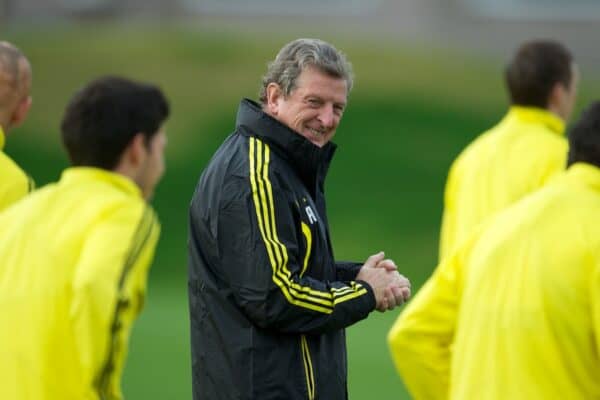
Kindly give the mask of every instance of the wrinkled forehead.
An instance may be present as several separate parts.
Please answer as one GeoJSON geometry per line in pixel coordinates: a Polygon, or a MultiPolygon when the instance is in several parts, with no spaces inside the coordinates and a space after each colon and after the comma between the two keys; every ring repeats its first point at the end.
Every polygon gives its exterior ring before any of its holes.
{"type": "Polygon", "coordinates": [[[305,67],[298,77],[296,83],[294,90],[300,89],[303,93],[310,92],[319,93],[328,97],[334,97],[336,102],[345,102],[348,94],[348,85],[346,79],[316,67],[305,67]]]}

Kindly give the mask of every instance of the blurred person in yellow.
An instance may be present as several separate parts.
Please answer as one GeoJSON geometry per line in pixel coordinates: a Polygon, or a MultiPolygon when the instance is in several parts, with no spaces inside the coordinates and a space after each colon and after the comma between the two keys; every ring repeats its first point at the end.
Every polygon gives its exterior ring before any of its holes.
{"type": "Polygon", "coordinates": [[[3,150],[8,131],[22,123],[28,114],[32,101],[30,93],[32,73],[30,63],[21,51],[13,45],[4,41],[0,41],[0,211],[23,197],[32,190],[34,186],[33,181],[3,150]]]}
{"type": "Polygon", "coordinates": [[[558,42],[546,40],[539,40],[523,43],[505,69],[505,81],[510,96],[511,104],[507,114],[496,126],[485,132],[463,150],[451,166],[445,187],[444,206],[440,242],[440,260],[471,233],[474,228],[492,215],[546,184],[558,173],[566,168],[567,141],[564,137],[565,123],[572,113],[577,91],[578,73],[570,51],[558,42]]]}
{"type": "Polygon", "coordinates": [[[600,399],[600,226],[597,219],[600,214],[600,101],[587,108],[569,134],[568,168],[551,183],[495,216],[480,227],[450,255],[441,262],[434,274],[396,322],[388,337],[396,367],[415,399],[600,399]]]}
{"type": "Polygon", "coordinates": [[[154,212],[147,202],[164,171],[163,153],[166,141],[163,124],[169,113],[168,101],[157,87],[116,77],[103,77],[92,82],[74,95],[67,108],[61,126],[63,142],[68,152],[72,167],[66,169],[57,183],[47,185],[0,214],[0,370],[0,399],[39,400],[113,400],[122,398],[120,383],[132,324],[141,310],[145,296],[147,274],[159,235],[159,226],[154,212]]]}

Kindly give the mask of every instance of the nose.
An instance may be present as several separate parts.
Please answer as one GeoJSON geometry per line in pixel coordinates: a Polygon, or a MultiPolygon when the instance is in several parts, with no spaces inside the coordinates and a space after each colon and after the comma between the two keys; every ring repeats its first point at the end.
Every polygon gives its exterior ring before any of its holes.
{"type": "Polygon", "coordinates": [[[320,122],[324,127],[329,129],[334,127],[336,122],[336,118],[334,111],[333,104],[326,103],[322,108],[320,112],[318,117],[320,122]]]}

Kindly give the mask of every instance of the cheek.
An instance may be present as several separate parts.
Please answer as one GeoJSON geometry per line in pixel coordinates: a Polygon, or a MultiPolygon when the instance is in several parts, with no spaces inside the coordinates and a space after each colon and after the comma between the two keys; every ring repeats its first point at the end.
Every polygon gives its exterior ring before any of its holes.
{"type": "Polygon", "coordinates": [[[163,175],[166,167],[164,156],[161,155],[158,159],[157,162],[157,174],[159,177],[163,175]]]}
{"type": "Polygon", "coordinates": [[[304,119],[302,115],[300,114],[296,114],[293,119],[292,122],[292,126],[295,128],[297,128],[304,124],[304,119]]]}
{"type": "Polygon", "coordinates": [[[317,110],[315,110],[308,108],[304,108],[306,109],[302,109],[298,110],[295,116],[295,121],[300,124],[308,123],[309,122],[317,119],[318,115],[319,114],[317,110]]]}
{"type": "Polygon", "coordinates": [[[155,175],[159,177],[162,176],[165,170],[165,158],[164,151],[165,147],[164,143],[162,143],[154,149],[155,153],[154,162],[154,171],[155,175]]]}

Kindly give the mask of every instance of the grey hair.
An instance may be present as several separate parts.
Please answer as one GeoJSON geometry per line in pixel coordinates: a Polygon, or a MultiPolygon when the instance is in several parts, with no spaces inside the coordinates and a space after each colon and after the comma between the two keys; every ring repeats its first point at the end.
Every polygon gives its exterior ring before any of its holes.
{"type": "Polygon", "coordinates": [[[314,67],[332,77],[344,79],[347,85],[347,92],[349,93],[353,85],[353,77],[352,66],[347,60],[345,55],[330,44],[318,39],[309,39],[301,38],[293,41],[285,45],[279,52],[274,61],[270,62],[266,73],[262,79],[262,85],[259,94],[260,101],[265,104],[267,99],[266,88],[271,83],[275,83],[279,85],[286,97],[295,89],[297,78],[306,67],[314,67]]]}
{"type": "Polygon", "coordinates": [[[26,77],[31,75],[24,75],[31,73],[29,62],[22,52],[16,47],[10,43],[5,41],[0,41],[0,107],[4,107],[11,104],[16,97],[20,96],[24,89],[26,77]],[[24,68],[28,68],[26,71],[24,68]]]}
{"type": "Polygon", "coordinates": [[[15,47],[7,42],[1,41],[0,44],[0,70],[7,75],[9,81],[8,83],[14,88],[18,88],[19,76],[19,61],[23,56],[21,52],[15,47]]]}

